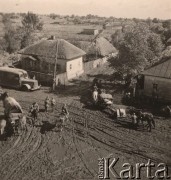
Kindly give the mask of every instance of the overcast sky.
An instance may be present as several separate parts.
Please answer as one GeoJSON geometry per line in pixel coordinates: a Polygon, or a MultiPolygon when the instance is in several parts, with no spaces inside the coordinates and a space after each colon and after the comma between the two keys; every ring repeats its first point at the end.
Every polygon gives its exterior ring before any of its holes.
{"type": "Polygon", "coordinates": [[[65,15],[69,15],[73,14],[78,15],[83,15],[92,14],[101,16],[105,16],[124,17],[130,18],[134,17],[139,18],[146,18],[150,17],[153,18],[155,17],[163,19],[167,19],[171,18],[171,0],[0,0],[0,12],[26,12],[31,11],[36,13],[45,14],[53,13],[65,15]]]}

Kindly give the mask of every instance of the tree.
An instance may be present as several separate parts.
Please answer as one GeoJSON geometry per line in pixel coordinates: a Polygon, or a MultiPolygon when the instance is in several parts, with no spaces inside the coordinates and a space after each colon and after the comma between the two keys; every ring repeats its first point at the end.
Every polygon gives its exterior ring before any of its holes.
{"type": "Polygon", "coordinates": [[[43,28],[43,23],[39,21],[41,20],[39,19],[38,15],[34,14],[30,12],[28,12],[24,17],[22,21],[22,24],[25,29],[26,32],[29,32],[37,30],[42,30],[43,28]]]}
{"type": "Polygon", "coordinates": [[[22,23],[23,26],[19,27],[13,27],[10,19],[9,15],[4,14],[3,16],[3,20],[5,32],[5,34],[3,38],[4,45],[0,47],[2,49],[8,52],[8,53],[12,53],[33,43],[34,39],[34,31],[37,30],[41,30],[43,26],[38,17],[38,16],[32,13],[26,13],[28,14],[24,15],[22,23]]]}
{"type": "Polygon", "coordinates": [[[151,21],[154,23],[159,23],[159,19],[155,18],[151,21]]]}
{"type": "Polygon", "coordinates": [[[4,37],[4,39],[6,43],[6,49],[5,49],[7,52],[12,53],[20,49],[21,45],[21,39],[22,37],[19,31],[11,27],[11,28],[6,30],[4,37]]]}
{"type": "Polygon", "coordinates": [[[161,34],[163,33],[165,29],[164,29],[162,24],[160,23],[153,23],[150,27],[150,28],[154,33],[161,34]]]}
{"type": "Polygon", "coordinates": [[[116,30],[114,34],[111,35],[112,43],[114,46],[114,47],[118,48],[118,47],[120,43],[123,39],[123,32],[120,30],[116,30]]]}
{"type": "Polygon", "coordinates": [[[4,25],[5,28],[9,28],[10,29],[12,24],[9,14],[4,14],[3,12],[2,17],[2,21],[4,25]]]}
{"type": "Polygon", "coordinates": [[[147,17],[146,22],[150,27],[152,23],[153,23],[151,19],[152,18],[148,18],[147,17]]]}
{"type": "Polygon", "coordinates": [[[171,31],[171,20],[164,20],[166,21],[162,21],[164,22],[162,23],[164,28],[168,29],[169,30],[170,29],[171,31]]]}
{"type": "Polygon", "coordinates": [[[22,38],[21,41],[21,49],[26,47],[30,45],[31,44],[33,44],[34,40],[33,33],[27,32],[25,33],[24,33],[22,38]]]}
{"type": "Polygon", "coordinates": [[[116,69],[116,71],[121,73],[123,74],[135,71],[139,71],[143,70],[145,66],[154,63],[154,61],[158,61],[160,55],[163,48],[163,46],[160,35],[157,34],[151,31],[149,27],[146,23],[137,23],[137,25],[125,30],[123,34],[123,40],[120,41],[118,46],[119,54],[117,58],[117,60],[114,60],[110,61],[112,66],[116,69]]]}

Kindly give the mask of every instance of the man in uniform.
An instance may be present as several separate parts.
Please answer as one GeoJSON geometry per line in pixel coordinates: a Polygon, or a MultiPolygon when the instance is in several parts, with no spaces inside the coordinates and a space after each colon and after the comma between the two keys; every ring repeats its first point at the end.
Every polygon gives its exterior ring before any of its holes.
{"type": "Polygon", "coordinates": [[[53,111],[54,113],[54,107],[56,103],[55,99],[52,97],[51,102],[52,113],[53,111]]]}
{"type": "Polygon", "coordinates": [[[45,112],[48,112],[48,109],[50,102],[49,96],[47,96],[44,103],[45,108],[45,112]]]}
{"type": "Polygon", "coordinates": [[[62,108],[62,110],[61,114],[65,116],[67,120],[69,118],[69,114],[66,104],[64,104],[62,108]]]}
{"type": "Polygon", "coordinates": [[[35,121],[36,119],[37,121],[39,109],[39,106],[37,102],[34,102],[30,108],[30,112],[32,117],[33,117],[32,122],[33,127],[34,127],[35,121]]]}

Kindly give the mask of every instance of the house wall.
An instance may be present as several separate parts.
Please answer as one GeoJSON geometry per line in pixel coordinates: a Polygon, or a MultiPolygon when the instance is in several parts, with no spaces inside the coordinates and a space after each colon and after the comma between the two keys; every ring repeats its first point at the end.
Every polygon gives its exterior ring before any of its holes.
{"type": "MultiPolygon", "coordinates": [[[[104,57],[102,58],[101,58],[90,61],[84,63],[84,72],[86,73],[95,68],[102,66],[103,64],[107,63],[107,62],[109,58],[109,57],[104,57]]],[[[112,56],[113,56],[111,53],[110,58],[112,56]]]]}
{"type": "MultiPolygon", "coordinates": [[[[53,78],[54,68],[54,64],[39,60],[33,60],[28,57],[26,58],[24,58],[21,62],[22,69],[28,70],[30,77],[32,77],[35,75],[38,80],[42,83],[44,84],[48,84],[50,81],[50,84],[52,84],[53,78]]],[[[84,72],[83,65],[83,58],[81,57],[73,60],[71,60],[69,61],[61,59],[57,59],[57,65],[59,65],[59,70],[57,67],[57,79],[56,84],[62,84],[66,84],[68,80],[74,78],[78,76],[84,72]],[[60,83],[59,82],[60,80],[60,83]]]]}
{"type": "Polygon", "coordinates": [[[152,96],[153,86],[153,84],[158,84],[158,91],[159,99],[163,101],[170,101],[171,103],[171,79],[162,78],[158,77],[149,76],[145,76],[144,85],[144,94],[150,97],[152,96]]]}
{"type": "Polygon", "coordinates": [[[81,57],[78,58],[70,61],[67,61],[66,65],[66,69],[68,80],[74,78],[78,76],[84,72],[83,65],[83,58],[81,57]]]}
{"type": "MultiPolygon", "coordinates": [[[[54,70],[55,60],[54,58],[54,63],[50,62],[43,61],[39,60],[33,60],[28,57],[24,58],[23,58],[21,62],[21,67],[26,70],[36,71],[40,72],[45,73],[53,74],[54,70]]],[[[57,59],[57,71],[58,73],[62,73],[66,72],[66,60],[61,59],[57,59]]]]}
{"type": "Polygon", "coordinates": [[[33,60],[28,57],[23,59],[22,58],[21,65],[22,69],[33,71],[36,71],[46,73],[52,73],[54,69],[54,65],[53,63],[49,63],[44,61],[37,60],[33,60]]]}

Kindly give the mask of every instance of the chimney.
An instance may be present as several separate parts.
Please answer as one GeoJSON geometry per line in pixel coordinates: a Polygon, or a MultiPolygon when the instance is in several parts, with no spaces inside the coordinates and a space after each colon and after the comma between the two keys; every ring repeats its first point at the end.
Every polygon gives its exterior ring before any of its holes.
{"type": "Polygon", "coordinates": [[[53,34],[50,39],[53,40],[57,39],[56,38],[53,34]]]}

